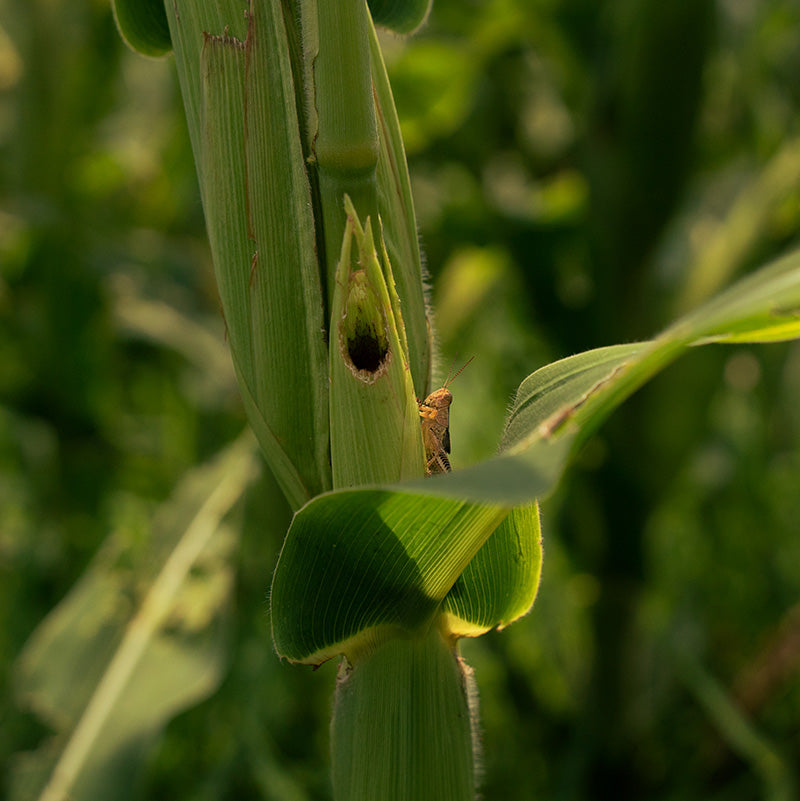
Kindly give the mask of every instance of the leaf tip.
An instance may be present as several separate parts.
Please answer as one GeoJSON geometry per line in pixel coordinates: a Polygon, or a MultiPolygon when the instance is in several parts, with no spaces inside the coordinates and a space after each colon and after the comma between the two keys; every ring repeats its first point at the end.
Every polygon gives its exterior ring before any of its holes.
{"type": "Polygon", "coordinates": [[[129,47],[140,54],[150,57],[161,57],[173,50],[165,6],[161,0],[112,0],[112,9],[118,30],[122,38],[129,47]]]}

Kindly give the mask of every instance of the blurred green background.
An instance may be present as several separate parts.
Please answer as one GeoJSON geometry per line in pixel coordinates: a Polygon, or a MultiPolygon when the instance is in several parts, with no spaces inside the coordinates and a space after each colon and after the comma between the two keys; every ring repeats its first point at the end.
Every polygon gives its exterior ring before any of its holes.
{"type": "MultiPolygon", "coordinates": [[[[436,0],[428,26],[410,40],[385,36],[385,51],[404,133],[438,321],[442,368],[476,357],[453,386],[452,435],[454,466],[486,456],[495,449],[508,401],[521,379],[546,362],[589,348],[648,336],[732,279],[798,244],[800,211],[800,8],[794,0],[436,0]]],[[[708,348],[686,357],[630,400],[583,450],[558,493],[544,504],[545,568],[539,600],[527,619],[463,646],[481,690],[484,799],[790,799],[797,790],[800,725],[800,346],[708,348]]],[[[36,626],[75,583],[110,531],[141,526],[185,474],[237,436],[245,422],[227,358],[191,155],[172,62],[145,60],[127,51],[117,35],[107,0],[0,0],[0,777],[17,752],[35,748],[48,730],[14,698],[14,658],[36,626]]],[[[269,476],[261,476],[235,514],[243,535],[232,566],[235,586],[225,679],[215,695],[172,721],[139,782],[140,798],[328,800],[327,725],[335,665],[314,672],[280,663],[271,651],[266,593],[289,513],[269,476]]]]}

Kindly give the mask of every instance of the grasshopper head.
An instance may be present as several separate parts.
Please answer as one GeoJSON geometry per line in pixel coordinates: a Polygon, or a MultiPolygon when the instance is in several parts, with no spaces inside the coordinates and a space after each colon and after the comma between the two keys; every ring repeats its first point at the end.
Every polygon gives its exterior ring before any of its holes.
{"type": "Polygon", "coordinates": [[[445,409],[449,407],[452,401],[452,393],[445,386],[429,394],[424,403],[424,405],[434,409],[445,409]]]}

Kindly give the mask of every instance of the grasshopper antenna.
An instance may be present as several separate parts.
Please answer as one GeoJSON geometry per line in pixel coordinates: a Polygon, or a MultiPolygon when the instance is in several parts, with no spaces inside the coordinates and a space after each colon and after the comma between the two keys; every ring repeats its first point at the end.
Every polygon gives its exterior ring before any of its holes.
{"type": "MultiPolygon", "coordinates": [[[[474,355],[468,359],[468,360],[451,378],[450,374],[452,370],[452,363],[446,380],[443,385],[445,388],[449,386],[451,382],[455,380],[472,361],[473,361],[475,357],[474,355]]],[[[455,357],[453,361],[455,361],[455,357]]]]}

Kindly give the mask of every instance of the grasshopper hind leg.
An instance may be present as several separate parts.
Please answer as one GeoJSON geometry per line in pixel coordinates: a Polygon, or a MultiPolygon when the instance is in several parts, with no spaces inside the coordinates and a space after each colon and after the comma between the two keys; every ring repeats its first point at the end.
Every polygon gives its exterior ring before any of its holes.
{"type": "Polygon", "coordinates": [[[433,436],[434,442],[429,452],[432,453],[427,460],[426,467],[426,471],[428,475],[451,472],[451,466],[448,455],[449,448],[445,447],[449,445],[449,436],[445,441],[441,442],[433,436]]]}

